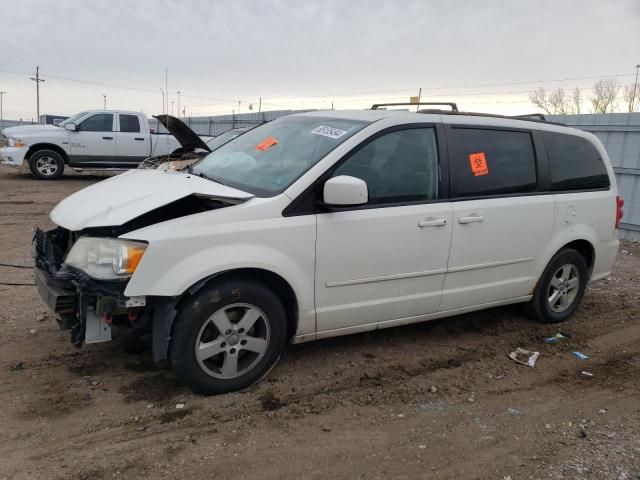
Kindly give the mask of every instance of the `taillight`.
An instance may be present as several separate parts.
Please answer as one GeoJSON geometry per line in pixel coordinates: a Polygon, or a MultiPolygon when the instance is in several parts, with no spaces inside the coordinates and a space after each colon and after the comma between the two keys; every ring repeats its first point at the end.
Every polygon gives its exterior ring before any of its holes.
{"type": "Polygon", "coordinates": [[[621,220],[622,220],[623,216],[623,211],[624,201],[620,196],[616,196],[616,214],[615,229],[619,228],[621,220]]]}

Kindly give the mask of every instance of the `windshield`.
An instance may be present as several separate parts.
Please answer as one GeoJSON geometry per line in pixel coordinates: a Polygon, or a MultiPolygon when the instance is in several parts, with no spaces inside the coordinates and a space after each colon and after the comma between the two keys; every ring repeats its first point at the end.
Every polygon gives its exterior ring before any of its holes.
{"type": "Polygon", "coordinates": [[[208,155],[194,167],[193,172],[207,177],[217,182],[249,192],[259,196],[272,196],[280,193],[332,150],[369,123],[360,121],[310,116],[293,116],[281,118],[252,129],[223,145],[208,155]]]}
{"type": "Polygon", "coordinates": [[[229,131],[224,132],[212,139],[207,142],[207,146],[213,151],[235,138],[245,131],[231,130],[227,130],[229,131]]]}
{"type": "Polygon", "coordinates": [[[89,112],[84,111],[76,114],[58,123],[57,126],[62,127],[67,123],[77,123],[77,120],[88,114],[89,112]]]}

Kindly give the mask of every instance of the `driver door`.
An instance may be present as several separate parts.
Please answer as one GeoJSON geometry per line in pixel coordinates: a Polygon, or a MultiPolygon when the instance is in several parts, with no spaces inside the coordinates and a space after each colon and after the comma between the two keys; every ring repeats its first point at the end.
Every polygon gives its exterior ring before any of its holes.
{"type": "Polygon", "coordinates": [[[419,316],[439,311],[452,231],[452,205],[439,200],[440,185],[438,145],[435,126],[411,125],[378,134],[361,148],[347,157],[334,171],[332,176],[347,175],[362,179],[367,183],[369,198],[368,205],[318,214],[316,254],[316,305],[318,335],[342,329],[367,330],[382,322],[406,323],[419,320],[419,316]]]}
{"type": "Polygon", "coordinates": [[[91,115],[78,124],[76,131],[70,132],[70,164],[80,166],[105,166],[117,163],[116,135],[114,125],[115,118],[114,114],[105,112],[91,115]]]}

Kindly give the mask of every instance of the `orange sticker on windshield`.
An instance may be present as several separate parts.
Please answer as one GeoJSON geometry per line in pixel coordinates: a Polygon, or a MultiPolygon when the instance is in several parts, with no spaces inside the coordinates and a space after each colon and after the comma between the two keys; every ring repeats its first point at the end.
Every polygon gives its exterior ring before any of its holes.
{"type": "Polygon", "coordinates": [[[489,173],[487,164],[484,152],[479,152],[477,153],[473,153],[469,154],[469,158],[471,169],[475,177],[476,176],[486,175],[489,173]]]}
{"type": "Polygon", "coordinates": [[[269,136],[262,142],[258,144],[255,148],[260,151],[264,151],[278,143],[278,140],[271,136],[269,136]]]}

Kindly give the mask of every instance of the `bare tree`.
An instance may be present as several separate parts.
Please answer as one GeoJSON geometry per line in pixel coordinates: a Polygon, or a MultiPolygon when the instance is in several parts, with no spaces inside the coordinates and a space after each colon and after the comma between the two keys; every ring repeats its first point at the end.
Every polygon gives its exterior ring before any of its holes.
{"type": "Polygon", "coordinates": [[[530,102],[542,109],[546,114],[552,114],[551,107],[549,103],[547,98],[547,94],[546,90],[542,87],[538,87],[538,88],[529,94],[529,98],[530,102]]]}
{"type": "Polygon", "coordinates": [[[640,92],[638,88],[634,85],[626,85],[623,89],[623,98],[627,106],[629,113],[640,110],[640,92]]]}
{"type": "Polygon", "coordinates": [[[609,79],[607,80],[601,80],[595,83],[592,90],[592,96],[590,100],[593,108],[593,113],[599,114],[612,113],[617,107],[617,98],[620,88],[619,84],[614,80],[609,79]]]}
{"type": "Polygon", "coordinates": [[[563,88],[557,88],[555,91],[551,92],[549,96],[548,101],[551,106],[553,112],[551,113],[556,114],[565,115],[569,113],[568,108],[569,106],[567,97],[563,88]]]}
{"type": "Polygon", "coordinates": [[[575,87],[572,92],[572,97],[571,101],[572,101],[571,107],[573,115],[574,114],[580,114],[581,112],[581,108],[582,98],[581,91],[579,87],[575,87]]]}

